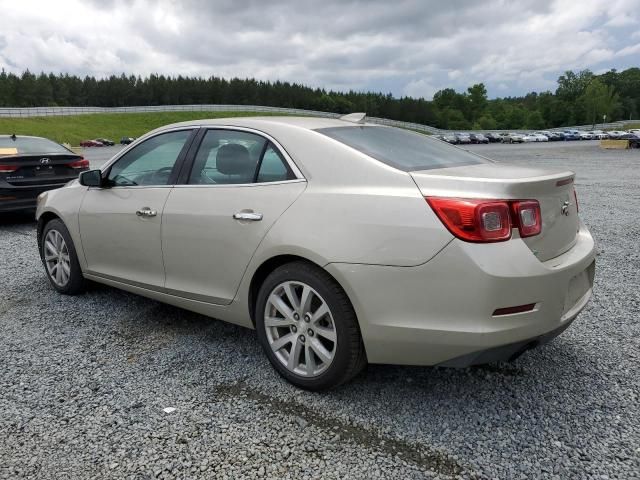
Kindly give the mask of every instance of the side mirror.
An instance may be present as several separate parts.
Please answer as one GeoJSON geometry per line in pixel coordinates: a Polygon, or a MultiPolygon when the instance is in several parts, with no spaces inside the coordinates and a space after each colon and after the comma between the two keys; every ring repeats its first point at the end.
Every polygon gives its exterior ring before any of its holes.
{"type": "Polygon", "coordinates": [[[85,171],[80,173],[79,178],[79,183],[84,186],[91,187],[103,187],[102,173],[100,169],[96,169],[92,170],[85,171]]]}

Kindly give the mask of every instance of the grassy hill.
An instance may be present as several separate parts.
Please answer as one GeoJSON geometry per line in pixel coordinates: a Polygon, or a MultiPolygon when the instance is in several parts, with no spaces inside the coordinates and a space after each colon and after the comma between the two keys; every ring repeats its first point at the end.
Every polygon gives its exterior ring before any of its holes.
{"type": "Polygon", "coordinates": [[[24,118],[0,118],[0,134],[9,134],[41,136],[54,140],[60,143],[67,143],[77,146],[81,140],[99,137],[108,138],[117,142],[124,136],[138,137],[155,128],[168,124],[183,121],[207,118],[218,118],[248,116],[265,116],[270,114],[265,113],[243,112],[167,112],[106,114],[88,114],[69,116],[34,117],[24,118]]]}

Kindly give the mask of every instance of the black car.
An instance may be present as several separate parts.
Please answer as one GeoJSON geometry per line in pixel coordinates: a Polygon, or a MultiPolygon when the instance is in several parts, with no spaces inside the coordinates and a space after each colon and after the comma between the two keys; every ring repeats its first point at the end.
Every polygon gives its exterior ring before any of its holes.
{"type": "Polygon", "coordinates": [[[472,144],[487,144],[489,143],[489,139],[484,135],[480,133],[473,133],[469,134],[469,136],[472,144]]]}
{"type": "Polygon", "coordinates": [[[128,145],[132,143],[135,139],[131,137],[122,137],[120,141],[120,144],[123,145],[128,145]]]}
{"type": "Polygon", "coordinates": [[[484,135],[487,138],[490,143],[499,143],[502,141],[502,137],[498,134],[496,133],[490,132],[484,135]]]}
{"type": "Polygon", "coordinates": [[[42,192],[61,187],[71,180],[77,178],[79,173],[89,168],[89,162],[80,155],[76,154],[59,144],[45,138],[28,136],[0,135],[0,212],[31,209],[36,207],[36,198],[42,192]]]}
{"type": "Polygon", "coordinates": [[[629,143],[629,148],[640,148],[640,136],[636,134],[632,133],[628,133],[622,135],[618,137],[618,139],[623,140],[627,140],[629,143]]]}
{"type": "Polygon", "coordinates": [[[94,139],[106,146],[113,146],[116,144],[112,140],[101,138],[94,139]]]}

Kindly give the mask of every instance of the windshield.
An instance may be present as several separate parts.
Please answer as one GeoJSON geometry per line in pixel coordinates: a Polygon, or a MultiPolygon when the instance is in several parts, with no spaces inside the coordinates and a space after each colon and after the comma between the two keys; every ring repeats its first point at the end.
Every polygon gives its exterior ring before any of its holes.
{"type": "Polygon", "coordinates": [[[36,137],[19,137],[19,136],[14,139],[11,137],[0,137],[0,155],[31,154],[41,154],[62,153],[67,154],[71,152],[59,144],[47,139],[36,137]]]}
{"type": "Polygon", "coordinates": [[[349,126],[345,127],[334,127],[317,129],[316,131],[353,148],[386,164],[404,171],[413,171],[484,163],[488,163],[488,161],[476,155],[425,135],[401,129],[390,127],[360,126],[349,126]]]}

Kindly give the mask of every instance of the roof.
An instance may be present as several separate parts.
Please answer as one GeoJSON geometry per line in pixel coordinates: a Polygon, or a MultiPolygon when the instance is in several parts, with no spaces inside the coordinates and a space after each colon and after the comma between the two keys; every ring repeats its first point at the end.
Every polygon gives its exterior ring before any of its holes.
{"type": "Polygon", "coordinates": [[[223,125],[245,127],[256,128],[280,125],[288,125],[310,130],[322,128],[359,125],[378,126],[377,124],[369,123],[362,124],[338,119],[339,118],[308,117],[296,116],[258,116],[254,117],[231,117],[211,119],[202,119],[182,122],[164,126],[162,129],[171,128],[181,126],[210,126],[223,125]]]}

